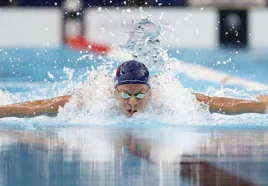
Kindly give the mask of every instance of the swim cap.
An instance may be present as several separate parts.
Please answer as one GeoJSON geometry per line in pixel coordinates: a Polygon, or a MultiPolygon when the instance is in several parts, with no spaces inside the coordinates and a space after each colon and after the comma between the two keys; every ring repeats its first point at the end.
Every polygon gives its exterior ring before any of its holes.
{"type": "Polygon", "coordinates": [[[133,60],[129,60],[131,61],[127,61],[122,64],[117,68],[116,73],[115,79],[116,83],[115,88],[116,88],[121,85],[126,84],[142,84],[146,85],[150,87],[148,83],[149,73],[148,69],[143,63],[133,60]]]}

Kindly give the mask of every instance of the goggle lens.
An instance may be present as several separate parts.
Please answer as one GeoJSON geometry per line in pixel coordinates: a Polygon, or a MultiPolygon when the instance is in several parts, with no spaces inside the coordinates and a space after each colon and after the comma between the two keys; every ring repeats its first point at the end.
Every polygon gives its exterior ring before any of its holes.
{"type": "MultiPolygon", "coordinates": [[[[132,96],[129,94],[125,92],[121,92],[121,94],[120,94],[122,98],[126,100],[127,99],[131,98],[132,96]]],[[[146,93],[140,93],[134,96],[138,99],[143,99],[145,97],[146,93]]]]}
{"type": "Polygon", "coordinates": [[[129,94],[125,92],[121,92],[121,97],[126,100],[127,99],[128,99],[132,96],[130,95],[129,94]]]}

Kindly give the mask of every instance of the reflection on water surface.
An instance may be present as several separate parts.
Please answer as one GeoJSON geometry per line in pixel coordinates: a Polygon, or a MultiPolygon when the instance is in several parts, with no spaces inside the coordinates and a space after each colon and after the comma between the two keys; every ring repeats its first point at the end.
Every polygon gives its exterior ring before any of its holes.
{"type": "Polygon", "coordinates": [[[0,128],[0,185],[12,186],[21,185],[36,185],[40,186],[47,185],[65,186],[88,185],[198,185],[203,186],[228,185],[264,185],[268,183],[268,130],[233,130],[203,131],[174,128],[142,128],[138,129],[103,127],[71,127],[67,128],[55,128],[36,131],[0,128]]]}

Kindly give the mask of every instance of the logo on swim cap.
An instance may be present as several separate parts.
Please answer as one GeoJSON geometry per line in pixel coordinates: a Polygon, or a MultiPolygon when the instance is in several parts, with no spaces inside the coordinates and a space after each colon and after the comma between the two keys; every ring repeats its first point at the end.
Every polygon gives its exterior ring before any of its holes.
{"type": "Polygon", "coordinates": [[[116,71],[116,75],[115,79],[116,83],[115,87],[116,89],[119,85],[128,84],[143,84],[149,86],[148,82],[149,74],[148,68],[142,63],[134,60],[130,60],[132,61],[127,61],[122,64],[118,67],[116,71]]]}

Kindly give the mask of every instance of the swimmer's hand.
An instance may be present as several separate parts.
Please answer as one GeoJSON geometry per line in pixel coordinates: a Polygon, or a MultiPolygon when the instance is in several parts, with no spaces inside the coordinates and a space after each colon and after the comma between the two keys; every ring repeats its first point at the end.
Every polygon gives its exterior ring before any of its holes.
{"type": "Polygon", "coordinates": [[[259,101],[264,103],[264,105],[266,108],[265,112],[263,113],[268,113],[268,95],[257,95],[256,97],[259,101]]]}
{"type": "Polygon", "coordinates": [[[52,117],[57,115],[59,107],[63,107],[70,99],[71,95],[65,95],[67,96],[62,96],[54,98],[44,100],[40,100],[25,102],[18,103],[2,106],[0,106],[0,118],[9,117],[18,117],[22,118],[27,117],[35,117],[37,116],[44,115],[52,117]]]}

